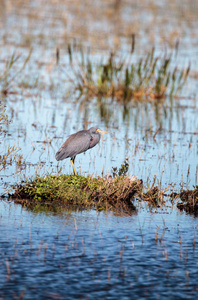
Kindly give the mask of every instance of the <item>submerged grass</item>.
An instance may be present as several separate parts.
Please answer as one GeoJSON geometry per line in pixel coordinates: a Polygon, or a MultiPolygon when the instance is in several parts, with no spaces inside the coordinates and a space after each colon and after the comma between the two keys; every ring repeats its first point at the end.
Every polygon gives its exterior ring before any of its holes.
{"type": "Polygon", "coordinates": [[[185,210],[188,213],[192,213],[196,215],[198,215],[198,186],[197,186],[193,189],[195,190],[191,190],[181,191],[179,194],[175,193],[171,194],[172,198],[179,197],[179,198],[181,201],[181,202],[177,204],[177,208],[181,210],[185,210]]]}
{"type": "MultiPolygon", "coordinates": [[[[22,165],[23,156],[22,155],[17,153],[20,149],[21,150],[19,147],[14,144],[15,145],[9,145],[2,151],[3,147],[1,150],[0,148],[0,171],[4,169],[9,165],[11,165],[13,161],[15,161],[18,167],[22,165]]],[[[6,113],[6,106],[0,103],[0,145],[5,138],[8,132],[7,126],[9,123],[8,117],[6,113]]]]}
{"type": "Polygon", "coordinates": [[[179,69],[176,65],[174,68],[171,64],[173,63],[173,54],[168,55],[164,54],[160,56],[156,56],[154,48],[144,57],[134,62],[133,56],[134,50],[131,52],[131,56],[126,59],[111,53],[105,63],[102,61],[96,63],[92,61],[89,54],[85,54],[82,47],[78,48],[80,60],[76,67],[76,58],[73,64],[75,51],[70,44],[68,47],[69,60],[72,67],[73,73],[75,79],[71,81],[75,85],[75,90],[79,91],[81,95],[87,95],[90,97],[110,97],[126,103],[132,99],[139,100],[146,100],[163,99],[167,95],[171,96],[176,95],[178,91],[182,88],[186,81],[190,70],[190,65],[186,68],[179,69]]]}
{"type": "Polygon", "coordinates": [[[17,62],[18,62],[21,56],[20,54],[18,55],[14,52],[8,60],[6,61],[4,69],[2,73],[0,73],[0,93],[7,95],[9,92],[9,88],[11,84],[22,72],[25,68],[27,64],[30,59],[32,53],[32,49],[30,49],[29,53],[25,60],[23,61],[21,66],[19,67],[17,66],[17,62]]]}
{"type": "Polygon", "coordinates": [[[4,133],[3,132],[3,130],[4,124],[8,123],[8,117],[6,113],[5,114],[6,108],[5,110],[5,105],[2,105],[0,101],[0,134],[4,133]]]}

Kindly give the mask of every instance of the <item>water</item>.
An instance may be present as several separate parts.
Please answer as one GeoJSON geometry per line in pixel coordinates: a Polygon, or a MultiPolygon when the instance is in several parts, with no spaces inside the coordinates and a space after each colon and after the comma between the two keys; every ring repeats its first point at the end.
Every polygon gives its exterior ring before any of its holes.
{"type": "Polygon", "coordinates": [[[0,288],[1,297],[9,297],[23,295],[26,300],[36,294],[38,299],[45,298],[51,299],[55,297],[59,299],[86,298],[90,299],[101,297],[105,299],[122,297],[130,300],[132,293],[135,300],[145,297],[149,299],[158,298],[164,298],[168,295],[172,298],[195,298],[197,293],[197,266],[198,262],[197,241],[198,226],[197,219],[179,212],[174,208],[167,208],[157,212],[149,213],[147,208],[140,206],[138,213],[129,218],[116,216],[110,213],[97,213],[93,211],[79,213],[73,212],[64,212],[60,215],[52,214],[32,213],[13,204],[1,203],[1,210],[0,227],[1,231],[0,244],[1,281],[0,288]],[[155,241],[158,226],[158,240],[155,241]]]}
{"type": "MultiPolygon", "coordinates": [[[[69,135],[83,128],[82,124],[88,127],[96,126],[111,133],[110,135],[103,135],[99,145],[84,154],[77,156],[75,163],[77,171],[83,175],[89,174],[98,175],[111,173],[112,167],[120,167],[127,156],[129,160],[129,176],[134,175],[151,183],[155,174],[163,188],[170,183],[176,184],[176,191],[180,188],[181,183],[190,188],[198,183],[197,174],[198,169],[197,160],[198,147],[197,138],[198,127],[196,103],[192,100],[188,100],[188,105],[184,108],[182,104],[164,107],[159,104],[156,113],[154,104],[138,104],[128,109],[129,115],[123,120],[123,108],[116,109],[116,104],[109,106],[110,121],[106,122],[100,115],[96,101],[86,104],[85,109],[78,104],[71,101],[65,102],[44,97],[40,99],[36,98],[16,101],[13,105],[12,99],[7,99],[7,113],[12,116],[12,121],[9,125],[9,134],[2,145],[5,152],[9,145],[15,145],[23,149],[17,153],[22,154],[25,162],[22,172],[18,173],[18,168],[14,163],[1,172],[6,181],[18,181],[19,174],[23,179],[37,171],[42,174],[57,172],[57,163],[54,155],[69,135]],[[17,173],[17,178],[7,178],[6,175],[17,173]]],[[[72,173],[72,168],[68,159],[58,164],[64,174],[72,173]]]]}
{"type": "MultiPolygon", "coordinates": [[[[111,173],[113,167],[119,168],[127,157],[129,164],[128,175],[143,179],[145,185],[151,185],[156,174],[156,183],[164,188],[171,183],[174,190],[179,191],[181,187],[190,188],[198,184],[198,134],[197,79],[197,6],[195,2],[179,1],[171,1],[169,10],[166,3],[142,1],[137,3],[119,2],[114,3],[104,2],[102,6],[98,1],[82,3],[76,2],[49,1],[47,5],[37,1],[15,1],[15,3],[4,1],[0,2],[0,66],[3,71],[6,62],[13,52],[21,55],[10,74],[9,94],[1,96],[0,103],[5,105],[9,122],[3,126],[0,138],[0,155],[5,155],[9,146],[14,146],[18,149],[7,161],[4,169],[0,164],[0,195],[10,191],[10,185],[33,177],[37,174],[59,173],[70,174],[72,170],[69,160],[58,163],[55,159],[55,154],[69,134],[94,125],[111,133],[102,137],[99,145],[76,158],[75,163],[78,174],[96,176],[111,173]],[[179,98],[167,99],[163,102],[139,103],[133,102],[126,108],[110,99],[78,101],[71,82],[72,74],[67,51],[68,43],[79,43],[90,48],[90,57],[96,61],[109,56],[110,49],[116,49],[121,56],[127,55],[131,48],[131,33],[136,33],[136,51],[134,55],[137,59],[154,45],[158,54],[172,51],[179,39],[179,50],[173,61],[180,69],[191,61],[191,75],[179,98]],[[31,57],[24,70],[13,78],[22,66],[31,48],[33,49],[31,57]],[[56,48],[60,48],[60,61],[56,63],[56,48]]],[[[137,203],[138,211],[129,217],[93,211],[79,211],[39,212],[29,210],[11,202],[0,200],[0,299],[33,299],[72,299],[77,298],[132,299],[166,299],[196,299],[198,287],[197,280],[198,247],[197,243],[198,225],[197,218],[179,211],[174,204],[167,203],[161,208],[152,208],[141,202],[137,203]]],[[[73,66],[78,65],[78,54],[73,66]]]]}

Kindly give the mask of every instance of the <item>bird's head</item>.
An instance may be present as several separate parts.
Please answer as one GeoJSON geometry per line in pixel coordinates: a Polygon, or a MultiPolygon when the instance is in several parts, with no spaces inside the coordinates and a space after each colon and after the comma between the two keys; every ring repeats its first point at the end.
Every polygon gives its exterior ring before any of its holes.
{"type": "Polygon", "coordinates": [[[92,135],[97,134],[97,135],[101,133],[108,133],[110,132],[103,131],[98,128],[94,127],[91,127],[89,130],[92,135]]]}
{"type": "Polygon", "coordinates": [[[103,131],[98,128],[95,130],[100,133],[105,133],[109,134],[109,132],[103,131]]]}

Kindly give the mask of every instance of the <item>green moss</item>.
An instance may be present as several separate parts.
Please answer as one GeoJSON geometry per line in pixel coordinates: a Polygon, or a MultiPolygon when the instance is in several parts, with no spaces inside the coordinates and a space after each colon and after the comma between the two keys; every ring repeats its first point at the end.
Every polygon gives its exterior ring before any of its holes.
{"type": "Polygon", "coordinates": [[[157,206],[159,203],[163,204],[163,190],[161,193],[158,187],[153,185],[147,192],[143,192],[143,184],[142,180],[136,179],[130,179],[126,174],[128,170],[128,162],[126,159],[119,169],[113,168],[112,176],[100,177],[95,178],[90,176],[86,177],[73,175],[49,175],[45,177],[37,177],[33,180],[28,181],[23,184],[20,184],[13,187],[15,190],[14,194],[8,195],[17,202],[37,211],[45,211],[52,210],[57,212],[66,207],[67,211],[71,209],[75,209],[82,210],[86,209],[109,210],[113,211],[117,213],[123,212],[127,214],[133,213],[136,209],[133,203],[135,198],[146,201],[153,206],[157,206]]]}
{"type": "Polygon", "coordinates": [[[34,180],[28,182],[23,185],[19,185],[15,186],[15,193],[10,197],[20,199],[25,199],[30,201],[37,205],[41,203],[47,205],[73,206],[84,208],[94,208],[100,210],[112,209],[130,211],[134,211],[135,207],[131,200],[134,195],[142,190],[142,184],[140,180],[134,181],[127,177],[121,176],[117,176],[114,178],[104,178],[98,177],[98,178],[70,175],[62,175],[58,176],[52,175],[45,177],[38,177],[34,180]]]}

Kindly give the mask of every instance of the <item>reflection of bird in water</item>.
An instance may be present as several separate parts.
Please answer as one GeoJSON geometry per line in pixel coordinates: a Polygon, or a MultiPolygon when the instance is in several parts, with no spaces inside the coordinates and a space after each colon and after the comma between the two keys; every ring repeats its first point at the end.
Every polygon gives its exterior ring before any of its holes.
{"type": "Polygon", "coordinates": [[[55,157],[57,161],[59,161],[65,159],[69,157],[71,158],[71,162],[75,176],[77,173],[74,166],[74,162],[76,155],[86,151],[89,149],[94,147],[100,140],[100,133],[108,133],[106,132],[94,127],[89,128],[91,129],[80,131],[69,136],[69,137],[57,152],[55,157]]]}

